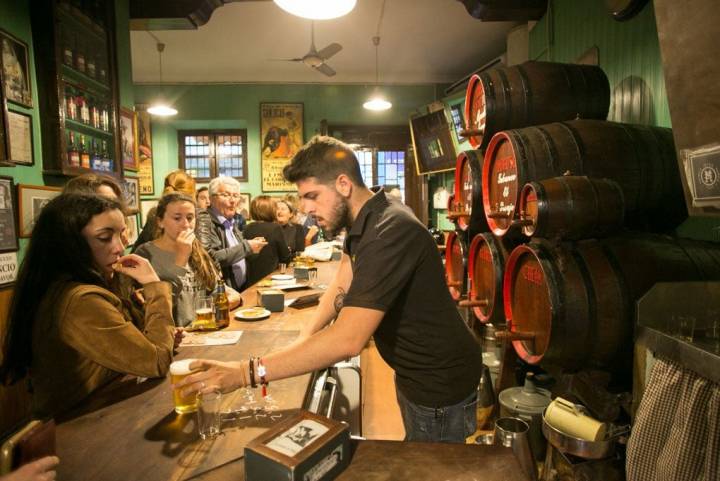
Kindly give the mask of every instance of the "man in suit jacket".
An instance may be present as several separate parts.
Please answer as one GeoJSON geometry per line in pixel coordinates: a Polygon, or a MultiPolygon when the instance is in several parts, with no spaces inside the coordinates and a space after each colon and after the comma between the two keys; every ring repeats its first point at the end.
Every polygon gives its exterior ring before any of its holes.
{"type": "Polygon", "coordinates": [[[221,270],[225,279],[230,282],[231,287],[240,291],[247,277],[247,268],[246,257],[259,251],[268,244],[263,237],[245,240],[237,224],[235,217],[240,198],[240,183],[232,177],[220,176],[209,182],[210,201],[212,205],[206,210],[199,210],[197,214],[197,237],[221,270]]]}

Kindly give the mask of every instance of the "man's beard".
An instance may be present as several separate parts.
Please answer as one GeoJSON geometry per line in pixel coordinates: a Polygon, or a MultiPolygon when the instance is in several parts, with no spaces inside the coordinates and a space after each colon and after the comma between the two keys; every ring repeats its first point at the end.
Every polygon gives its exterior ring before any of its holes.
{"type": "Polygon", "coordinates": [[[334,237],[344,228],[349,229],[352,225],[352,220],[349,203],[347,199],[343,197],[338,193],[337,195],[339,200],[333,208],[332,222],[328,222],[328,225],[325,229],[330,236],[334,237]]]}

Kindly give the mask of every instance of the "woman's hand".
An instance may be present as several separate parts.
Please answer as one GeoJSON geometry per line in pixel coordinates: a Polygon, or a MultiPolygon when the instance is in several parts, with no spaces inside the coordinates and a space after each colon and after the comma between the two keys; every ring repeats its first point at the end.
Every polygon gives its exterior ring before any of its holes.
{"type": "Polygon", "coordinates": [[[181,267],[185,267],[187,264],[192,252],[192,246],[195,239],[195,234],[193,229],[190,229],[180,232],[176,239],[176,251],[175,264],[181,267]]]}
{"type": "Polygon", "coordinates": [[[185,336],[185,329],[182,327],[176,327],[174,331],[174,345],[173,349],[176,350],[180,345],[182,341],[182,340],[185,336]]]}
{"type": "Polygon", "coordinates": [[[268,243],[264,237],[257,237],[247,241],[251,247],[252,252],[256,254],[265,247],[268,243]]]}
{"type": "Polygon", "coordinates": [[[225,287],[229,305],[229,309],[234,309],[240,306],[242,306],[243,302],[242,298],[240,293],[235,290],[231,287],[226,285],[225,287]]]}
{"type": "Polygon", "coordinates": [[[142,257],[135,254],[131,254],[120,257],[117,262],[113,265],[113,269],[117,272],[124,274],[134,279],[138,282],[143,285],[153,282],[159,282],[160,280],[149,261],[142,257]]]}
{"type": "Polygon", "coordinates": [[[0,481],[50,481],[56,479],[56,473],[55,469],[59,462],[59,458],[55,456],[47,456],[26,464],[18,469],[5,476],[0,476],[0,481]]]}
{"type": "Polygon", "coordinates": [[[184,396],[193,394],[198,392],[205,393],[211,392],[217,390],[226,393],[245,386],[249,384],[247,380],[249,373],[248,361],[230,362],[224,362],[208,360],[195,360],[188,365],[190,369],[197,372],[186,377],[178,384],[173,385],[173,388],[182,390],[184,396]]]}

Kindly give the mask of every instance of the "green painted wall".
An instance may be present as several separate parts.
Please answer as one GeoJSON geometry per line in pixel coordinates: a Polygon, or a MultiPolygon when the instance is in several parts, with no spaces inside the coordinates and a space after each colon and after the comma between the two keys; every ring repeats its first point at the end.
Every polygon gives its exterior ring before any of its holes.
{"type": "MultiPolygon", "coordinates": [[[[605,11],[605,2],[592,0],[550,0],[548,12],[535,26],[530,33],[529,50],[531,59],[564,62],[573,62],[590,48],[597,46],[599,53],[599,64],[608,76],[611,90],[611,102],[609,120],[672,127],[665,87],[654,9],[651,1],[635,18],[625,22],[617,22],[605,11]]],[[[691,217],[676,230],[679,236],[706,240],[720,241],[720,219],[709,217],[691,217]]]]}
{"type": "MultiPolygon", "coordinates": [[[[44,176],[41,171],[43,162],[41,148],[40,116],[38,108],[38,96],[34,54],[32,39],[30,13],[32,0],[0,0],[0,29],[27,43],[29,51],[29,64],[34,108],[28,109],[8,102],[8,110],[20,112],[32,115],[34,166],[0,167],[0,175],[13,177],[15,184],[44,185],[61,185],[65,182],[63,178],[44,176]]],[[[116,0],[116,9],[118,68],[120,101],[121,105],[130,107],[134,104],[130,57],[129,12],[128,4],[129,0],[116,0]]],[[[20,239],[20,249],[18,257],[20,261],[27,245],[28,239],[20,239]]]]}
{"type": "Polygon", "coordinates": [[[611,104],[609,120],[642,123],[667,127],[671,126],[653,6],[651,2],[635,17],[628,21],[622,22],[615,21],[606,11],[605,2],[590,0],[550,0],[547,14],[531,30],[529,37],[529,49],[530,59],[573,63],[591,47],[597,47],[599,51],[599,63],[608,77],[611,90],[611,104]]]}
{"type": "Polygon", "coordinates": [[[326,119],[330,124],[381,125],[407,125],[410,114],[419,107],[435,100],[436,89],[433,85],[388,87],[383,90],[393,103],[393,108],[385,112],[374,113],[363,109],[362,104],[371,93],[371,89],[362,85],[262,84],[228,84],[224,85],[136,85],[134,90],[135,102],[139,104],[149,104],[159,96],[172,102],[179,113],[174,117],[163,119],[153,118],[151,128],[154,159],[154,182],[156,195],[161,192],[163,179],[167,172],[178,168],[177,131],[185,129],[234,128],[247,129],[248,141],[248,161],[249,181],[243,184],[243,190],[254,195],[260,194],[261,184],[260,159],[259,106],[261,102],[302,102],[304,106],[304,131],[306,140],[319,131],[321,120],[326,119]]]}

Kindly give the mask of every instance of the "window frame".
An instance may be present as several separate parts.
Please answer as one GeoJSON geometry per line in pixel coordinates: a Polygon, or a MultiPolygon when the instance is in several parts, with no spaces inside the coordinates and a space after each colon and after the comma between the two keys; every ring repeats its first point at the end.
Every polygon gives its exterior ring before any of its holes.
{"type": "Polygon", "coordinates": [[[211,137],[210,148],[210,177],[193,177],[199,183],[208,182],[212,179],[218,176],[217,139],[219,136],[228,135],[240,136],[242,140],[242,166],[243,176],[234,176],[235,179],[241,182],[248,182],[249,177],[248,168],[248,159],[247,154],[248,150],[247,141],[247,129],[193,129],[189,130],[177,130],[178,144],[179,167],[186,171],[185,144],[185,138],[189,136],[207,136],[211,137]]]}

